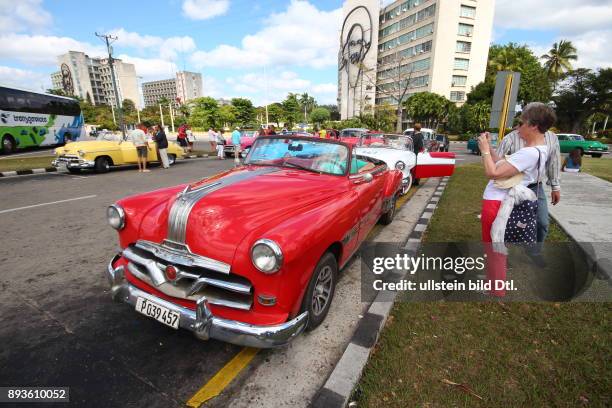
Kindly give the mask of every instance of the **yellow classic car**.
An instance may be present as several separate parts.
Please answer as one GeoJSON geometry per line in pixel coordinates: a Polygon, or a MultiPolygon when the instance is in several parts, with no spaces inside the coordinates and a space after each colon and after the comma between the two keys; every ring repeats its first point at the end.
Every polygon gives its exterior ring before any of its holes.
{"type": "MultiPolygon", "coordinates": [[[[69,143],[64,146],[55,149],[56,158],[51,164],[57,168],[65,167],[70,173],[79,173],[81,169],[92,169],[98,173],[103,173],[109,171],[111,166],[115,166],[137,164],[137,149],[128,135],[127,140],[123,140],[121,135],[107,133],[99,135],[95,141],[81,141],[69,143]]],[[[183,157],[184,153],[183,149],[175,143],[169,141],[167,151],[170,165],[173,165],[178,157],[183,157]]],[[[148,162],[159,162],[160,160],[158,156],[155,143],[149,140],[148,162]]]]}

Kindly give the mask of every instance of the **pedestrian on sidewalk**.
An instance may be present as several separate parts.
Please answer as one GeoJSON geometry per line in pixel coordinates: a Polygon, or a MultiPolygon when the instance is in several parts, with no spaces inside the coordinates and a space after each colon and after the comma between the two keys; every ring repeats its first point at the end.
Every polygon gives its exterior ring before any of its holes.
{"type": "Polygon", "coordinates": [[[581,164],[582,164],[581,159],[581,153],[579,149],[572,149],[564,160],[562,167],[562,172],[571,172],[575,173],[580,172],[581,164]]]}
{"type": "Polygon", "coordinates": [[[167,153],[168,143],[166,135],[162,126],[161,125],[157,125],[155,134],[154,139],[158,149],[158,154],[162,164],[162,169],[167,169],[170,167],[167,153]]]}
{"type": "Polygon", "coordinates": [[[185,134],[186,132],[186,138],[188,145],[189,152],[192,152],[193,150],[194,143],[196,139],[195,136],[192,131],[190,126],[189,125],[185,125],[186,127],[185,134]]]}
{"type": "Polygon", "coordinates": [[[212,151],[216,151],[216,142],[217,138],[216,137],[216,133],[213,127],[210,127],[208,133],[209,142],[211,147],[212,151]]]}
{"type": "Polygon", "coordinates": [[[226,143],[226,141],[222,134],[222,130],[221,128],[218,132],[214,132],[214,137],[216,138],[216,142],[217,158],[223,160],[225,159],[224,151],[224,147],[226,143]]]}
{"type": "Polygon", "coordinates": [[[240,162],[240,142],[241,134],[239,130],[240,129],[239,127],[235,127],[234,131],[232,133],[231,137],[232,143],[234,147],[235,163],[237,166],[240,162]]]}
{"type": "Polygon", "coordinates": [[[146,128],[143,124],[138,124],[136,128],[130,132],[130,137],[136,148],[137,152],[137,160],[138,164],[139,172],[151,172],[146,168],[147,162],[147,158],[149,147],[147,143],[147,138],[145,132],[146,128]]]}
{"type": "MultiPolygon", "coordinates": [[[[418,159],[418,154],[422,152],[424,147],[423,135],[421,131],[421,123],[415,123],[414,128],[412,135],[411,135],[413,143],[413,151],[415,155],[415,159],[419,160],[418,159]]],[[[419,179],[413,176],[413,185],[418,186],[419,184],[419,179]]],[[[414,169],[416,172],[416,164],[414,169]]]]}
{"type": "MultiPolygon", "coordinates": [[[[489,132],[481,134],[477,141],[482,155],[486,176],[491,179],[484,190],[481,215],[482,238],[487,256],[487,279],[493,285],[496,280],[506,280],[506,254],[493,248],[494,243],[506,242],[519,243],[535,243],[537,239],[537,197],[541,176],[544,172],[549,151],[544,133],[555,123],[556,116],[553,110],[543,103],[534,102],[527,105],[523,110],[519,127],[517,133],[524,146],[510,156],[499,156],[492,148],[489,132]],[[520,219],[515,219],[518,214],[520,219]]],[[[495,296],[504,296],[506,291],[492,289],[491,294],[495,296]]]]}
{"type": "MultiPolygon", "coordinates": [[[[544,136],[548,152],[545,169],[546,178],[552,189],[551,198],[551,204],[554,205],[558,204],[560,200],[560,179],[561,163],[559,142],[556,134],[547,129],[544,136]]],[[[549,219],[548,206],[545,192],[543,187],[543,183],[539,182],[537,187],[538,205],[537,236],[538,245],[534,246],[530,256],[539,257],[541,250],[549,229],[549,219]]],[[[514,130],[502,139],[496,150],[497,156],[501,157],[514,154],[525,146],[525,142],[520,136],[518,130],[514,130]]],[[[534,259],[538,263],[542,263],[542,259],[534,259]]]]}
{"type": "Polygon", "coordinates": [[[179,127],[177,137],[177,141],[179,145],[183,148],[184,153],[186,154],[188,150],[187,135],[186,130],[186,126],[187,125],[183,124],[179,127]]]}

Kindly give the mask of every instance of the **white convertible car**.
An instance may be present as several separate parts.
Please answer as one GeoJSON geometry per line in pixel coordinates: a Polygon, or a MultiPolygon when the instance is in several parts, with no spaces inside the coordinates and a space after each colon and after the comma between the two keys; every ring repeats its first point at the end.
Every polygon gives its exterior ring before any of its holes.
{"type": "Polygon", "coordinates": [[[410,136],[403,135],[385,134],[384,136],[385,144],[376,143],[367,146],[361,145],[356,148],[356,153],[363,156],[370,157],[385,161],[388,167],[402,171],[403,177],[402,195],[407,193],[410,189],[414,178],[444,177],[452,175],[454,171],[455,161],[455,154],[447,152],[422,152],[417,155],[413,152],[412,140],[410,136]]]}

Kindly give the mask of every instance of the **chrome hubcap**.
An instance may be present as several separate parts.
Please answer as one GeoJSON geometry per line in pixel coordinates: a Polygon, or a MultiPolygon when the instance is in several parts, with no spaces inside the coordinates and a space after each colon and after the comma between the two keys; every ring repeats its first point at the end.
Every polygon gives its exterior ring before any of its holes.
{"type": "Polygon", "coordinates": [[[313,293],[312,302],[312,308],[315,316],[319,316],[325,309],[328,304],[330,298],[333,280],[333,274],[331,266],[325,266],[320,270],[313,293]]]}

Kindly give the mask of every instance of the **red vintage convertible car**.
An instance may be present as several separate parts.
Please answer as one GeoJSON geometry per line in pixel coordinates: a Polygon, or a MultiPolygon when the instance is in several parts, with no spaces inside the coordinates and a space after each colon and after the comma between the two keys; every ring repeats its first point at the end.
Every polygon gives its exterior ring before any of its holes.
{"type": "Polygon", "coordinates": [[[358,248],[377,221],[387,224],[393,220],[396,200],[401,186],[402,174],[378,159],[356,156],[349,145],[338,141],[298,136],[267,136],[256,140],[243,166],[197,182],[125,198],[108,208],[109,225],[118,230],[121,250],[109,263],[107,271],[113,299],[133,305],[135,310],[171,327],[188,329],[201,339],[212,338],[236,344],[257,347],[283,346],[305,329],[314,329],[325,319],[333,298],[339,271],[358,248]]]}

